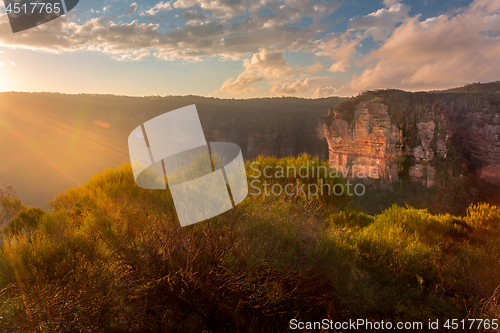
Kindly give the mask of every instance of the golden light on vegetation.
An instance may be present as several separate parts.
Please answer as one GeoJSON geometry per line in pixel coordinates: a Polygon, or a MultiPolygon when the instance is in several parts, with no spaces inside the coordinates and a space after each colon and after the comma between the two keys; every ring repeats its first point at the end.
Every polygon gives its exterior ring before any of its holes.
{"type": "MultiPolygon", "coordinates": [[[[497,296],[500,283],[500,209],[486,204],[471,206],[465,217],[431,214],[426,210],[394,206],[373,217],[348,206],[346,198],[250,196],[233,210],[204,222],[181,229],[169,191],[144,190],[136,186],[130,165],[125,165],[94,176],[85,186],[69,190],[54,199],[50,213],[19,205],[8,195],[1,197],[1,207],[18,211],[3,233],[3,247],[0,253],[0,331],[39,332],[49,326],[76,332],[100,331],[123,332],[134,326],[142,331],[183,332],[208,330],[224,332],[228,326],[237,331],[286,331],[289,319],[306,316],[309,321],[324,318],[337,321],[353,318],[369,318],[374,321],[419,321],[438,318],[500,318],[497,296]]],[[[298,167],[315,160],[305,154],[296,158],[258,158],[261,167],[294,165],[298,167]]]]}

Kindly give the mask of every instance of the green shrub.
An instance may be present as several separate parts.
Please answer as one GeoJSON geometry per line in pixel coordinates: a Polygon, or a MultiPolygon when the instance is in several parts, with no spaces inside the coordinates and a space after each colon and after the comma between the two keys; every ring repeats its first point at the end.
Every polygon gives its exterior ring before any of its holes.
{"type": "MultiPolygon", "coordinates": [[[[144,190],[135,185],[130,166],[124,165],[95,176],[85,185],[57,196],[51,204],[54,211],[42,212],[33,208],[21,208],[13,220],[16,232],[4,233],[4,244],[0,251],[0,331],[41,332],[178,332],[207,331],[220,332],[243,331],[256,332],[287,331],[290,318],[312,321],[324,319],[340,320],[359,319],[417,321],[437,318],[498,317],[497,288],[500,284],[498,208],[486,206],[472,206],[464,219],[448,215],[432,215],[428,211],[394,206],[378,215],[370,216],[356,209],[345,207],[350,198],[339,196],[296,197],[259,195],[249,197],[232,210],[204,222],[181,228],[169,191],[144,190]]],[[[258,158],[261,167],[284,165],[307,165],[310,156],[284,159],[258,158]]],[[[268,181],[283,184],[298,179],[277,177],[268,181]]],[[[325,178],[333,183],[346,180],[325,178]]]]}

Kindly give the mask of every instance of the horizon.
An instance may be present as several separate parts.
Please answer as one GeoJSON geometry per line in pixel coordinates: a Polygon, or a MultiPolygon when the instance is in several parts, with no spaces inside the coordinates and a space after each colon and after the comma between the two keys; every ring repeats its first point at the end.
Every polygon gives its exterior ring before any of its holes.
{"type": "Polygon", "coordinates": [[[466,87],[478,84],[481,85],[485,85],[497,83],[500,83],[500,79],[495,81],[485,82],[474,82],[468,83],[462,86],[451,87],[447,89],[437,90],[426,90],[412,91],[394,88],[372,89],[364,90],[355,95],[349,96],[337,96],[335,95],[323,97],[311,97],[289,96],[281,95],[283,96],[273,96],[251,97],[245,98],[223,97],[211,96],[195,95],[191,94],[183,95],[125,95],[105,93],[69,93],[50,91],[0,91],[0,94],[7,93],[16,93],[39,94],[56,94],[72,96],[86,95],[93,96],[108,96],[119,97],[142,98],[149,98],[153,97],[157,98],[180,97],[195,97],[211,99],[226,100],[247,100],[270,99],[283,99],[292,98],[310,100],[317,100],[333,98],[338,98],[347,99],[354,98],[367,92],[386,91],[400,91],[408,93],[427,93],[444,92],[450,90],[466,87]]]}

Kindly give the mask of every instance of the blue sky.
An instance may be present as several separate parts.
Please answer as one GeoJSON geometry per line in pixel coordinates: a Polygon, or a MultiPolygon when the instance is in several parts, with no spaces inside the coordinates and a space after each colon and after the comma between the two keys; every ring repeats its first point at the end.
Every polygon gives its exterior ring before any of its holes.
{"type": "Polygon", "coordinates": [[[104,93],[139,96],[152,95],[199,95],[226,98],[245,98],[275,96],[295,96],[313,98],[332,96],[351,96],[368,89],[395,88],[413,91],[450,88],[472,82],[486,82],[500,80],[500,0],[347,1],[301,0],[236,0],[106,1],[82,0],[69,14],[41,26],[13,34],[3,5],[0,16],[0,91],[50,91],[68,93],[104,93]]]}

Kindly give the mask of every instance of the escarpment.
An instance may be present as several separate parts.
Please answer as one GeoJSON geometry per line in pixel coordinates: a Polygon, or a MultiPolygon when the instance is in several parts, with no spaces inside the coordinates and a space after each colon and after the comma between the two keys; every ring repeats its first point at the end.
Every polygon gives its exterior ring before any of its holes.
{"type": "Polygon", "coordinates": [[[444,184],[446,177],[461,177],[470,170],[488,182],[500,184],[500,109],[497,94],[419,93],[411,93],[393,90],[380,91],[368,92],[331,108],[323,124],[323,133],[329,147],[329,161],[332,168],[361,170],[365,170],[364,177],[384,183],[391,183],[403,179],[432,187],[444,184]]]}

